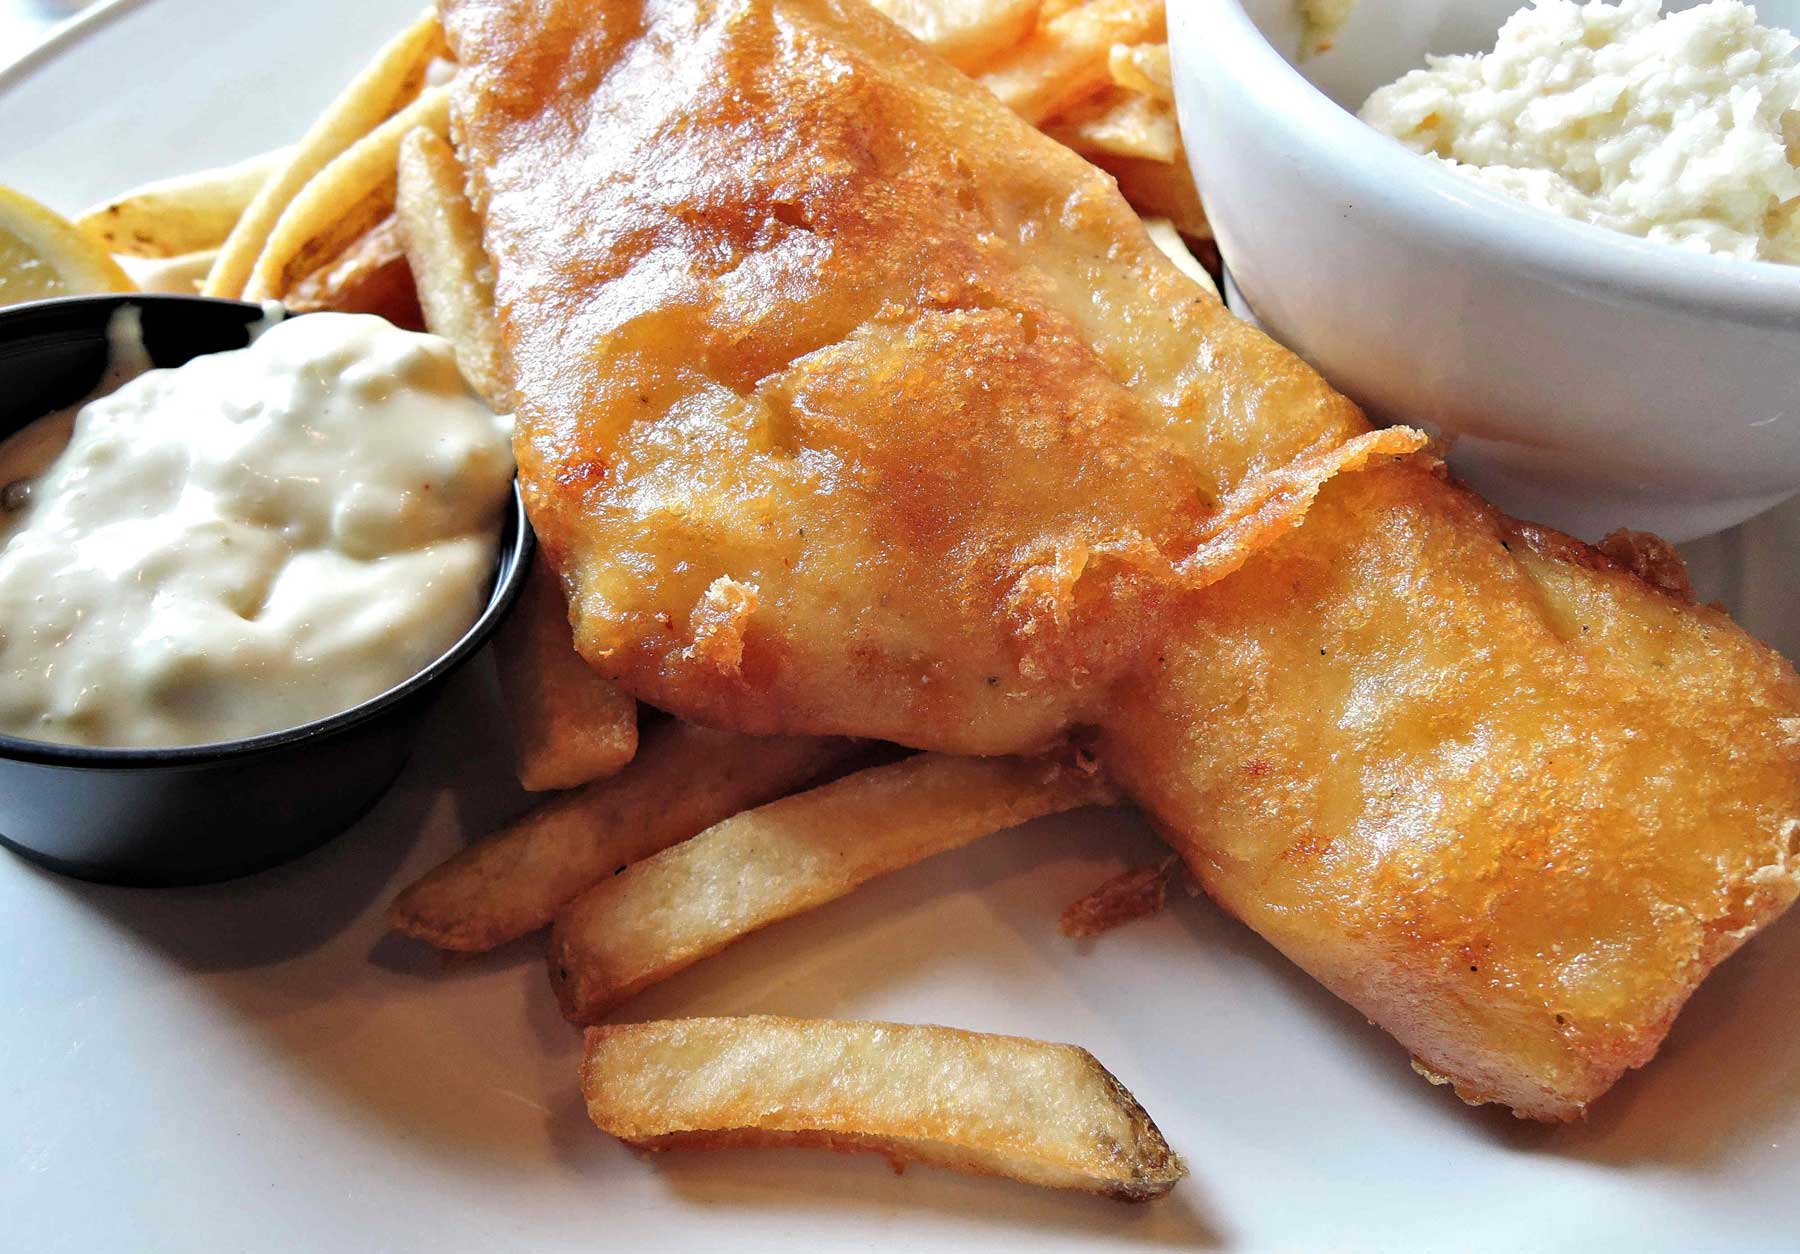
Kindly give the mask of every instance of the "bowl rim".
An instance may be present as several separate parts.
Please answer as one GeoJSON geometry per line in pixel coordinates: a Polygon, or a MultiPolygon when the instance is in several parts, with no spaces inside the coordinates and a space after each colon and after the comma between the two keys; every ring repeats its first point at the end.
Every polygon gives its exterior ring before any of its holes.
{"type": "MultiPolygon", "coordinates": [[[[1335,179],[1350,185],[1360,200],[1400,219],[1409,233],[1435,237],[1456,248],[1500,254],[1512,269],[1558,285],[1593,289],[1613,299],[1685,310],[1775,328],[1800,329],[1800,265],[1706,254],[1633,236],[1540,209],[1452,171],[1368,125],[1324,93],[1275,47],[1238,0],[1190,0],[1168,6],[1178,105],[1183,100],[1184,62],[1196,73],[1226,82],[1264,118],[1282,130],[1285,153],[1331,170],[1335,179]]],[[[1204,176],[1196,144],[1188,150],[1204,195],[1204,176]]]]}
{"type": "MultiPolygon", "coordinates": [[[[375,719],[445,679],[491,638],[518,598],[534,558],[535,540],[516,475],[503,516],[492,588],[480,614],[451,646],[408,678],[348,708],[299,725],[240,738],[169,747],[90,746],[33,740],[0,732],[0,759],[80,770],[120,770],[211,766],[289,749],[334,736],[375,719]]],[[[109,293],[100,295],[53,298],[0,308],[0,321],[15,311],[86,302],[112,306],[133,303],[134,297],[144,296],[159,304],[189,302],[231,306],[267,313],[266,306],[215,298],[156,293],[109,293]]]]}

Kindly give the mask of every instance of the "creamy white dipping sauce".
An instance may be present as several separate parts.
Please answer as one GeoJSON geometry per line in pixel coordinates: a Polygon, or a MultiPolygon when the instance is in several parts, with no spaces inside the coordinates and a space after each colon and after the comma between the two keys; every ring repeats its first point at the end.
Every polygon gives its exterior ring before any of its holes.
{"type": "Polygon", "coordinates": [[[399,330],[372,316],[318,313],[275,324],[246,349],[203,356],[176,370],[151,370],[81,407],[62,451],[54,415],[0,445],[0,478],[13,508],[0,513],[0,731],[35,740],[95,746],[159,747],[210,743],[293,727],[349,708],[409,678],[445,652],[478,617],[489,595],[513,470],[510,418],[495,415],[465,386],[446,340],[399,330]]]}
{"type": "Polygon", "coordinates": [[[1734,0],[1715,0],[1662,17],[1658,0],[1624,0],[1616,5],[1540,0],[1507,19],[1490,54],[1427,57],[1428,66],[1374,92],[1359,113],[1364,121],[1458,171],[1531,204],[1571,218],[1690,249],[1746,259],[1800,264],[1800,71],[1793,34],[1757,25],[1755,10],[1734,0]]]}

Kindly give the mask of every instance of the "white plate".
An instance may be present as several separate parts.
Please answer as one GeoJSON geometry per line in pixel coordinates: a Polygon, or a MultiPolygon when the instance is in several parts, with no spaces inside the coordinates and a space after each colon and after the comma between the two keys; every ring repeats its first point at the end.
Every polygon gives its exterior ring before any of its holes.
{"type": "MultiPolygon", "coordinates": [[[[1155,842],[1132,820],[1104,815],[1037,824],[898,875],[818,913],[769,930],[634,1003],[637,1015],[758,1011],[938,1021],[1085,1043],[1140,1096],[1194,1171],[1165,1203],[1136,1208],[919,1169],[897,1178],[878,1161],[788,1151],[634,1157],[588,1127],[575,1092],[576,1035],[562,1023],[528,945],[454,967],[383,934],[378,911],[395,888],[523,803],[507,780],[487,676],[479,670],[452,692],[400,788],[351,834],[297,865],[217,889],[145,892],[82,886],[0,856],[0,1245],[19,1250],[577,1250],[642,1248],[748,1250],[1229,1248],[1239,1250],[1772,1250],[1800,1234],[1800,926],[1790,919],[1733,961],[1701,990],[1654,1067],[1623,1082],[1584,1127],[1550,1130],[1463,1105],[1412,1076],[1402,1051],[1204,901],[1179,901],[1161,917],[1080,946],[1055,934],[1058,909],[1114,869],[1152,857],[1155,842]]],[[[135,181],[239,157],[290,139],[417,0],[244,5],[230,0],[161,0],[117,7],[0,78],[0,178],[71,210],[135,181]]],[[[1709,595],[1725,594],[1764,637],[1800,645],[1793,556],[1800,511],[1788,511],[1696,551],[1709,595]]]]}

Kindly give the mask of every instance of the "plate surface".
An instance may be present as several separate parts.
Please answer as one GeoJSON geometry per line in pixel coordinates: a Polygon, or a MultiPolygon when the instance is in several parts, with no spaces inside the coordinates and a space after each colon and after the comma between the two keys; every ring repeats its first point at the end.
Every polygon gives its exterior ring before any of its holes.
{"type": "MultiPolygon", "coordinates": [[[[1401,1050],[1203,900],[1177,900],[1163,916],[1080,946],[1060,939],[1053,922],[1065,902],[1158,848],[1135,820],[1103,813],[1038,823],[892,877],[820,912],[771,929],[633,1003],[634,1016],[763,1011],[928,1020],[1086,1044],[1142,1098],[1195,1173],[1165,1203],[1137,1208],[918,1169],[898,1178],[878,1161],[789,1151],[639,1158],[592,1131],[575,1092],[576,1035],[561,1022],[530,945],[453,966],[382,933],[379,909],[397,887],[525,804],[509,780],[487,670],[477,667],[448,697],[399,788],[358,829],[299,864],[221,888],[140,893],[65,882],[0,856],[0,1205],[12,1249],[413,1250],[712,1248],[739,1251],[1220,1248],[1244,1251],[1610,1249],[1686,1251],[1800,1248],[1800,920],[1786,919],[1703,987],[1653,1067],[1624,1081],[1582,1128],[1544,1129],[1463,1105],[1412,1076],[1401,1050]]],[[[289,140],[419,0],[315,0],[307,5],[157,0],[114,7],[0,78],[0,178],[69,211],[141,180],[234,159],[289,140]]],[[[1790,507],[1690,549],[1700,586],[1792,657],[1800,650],[1799,509],[1790,507]]]]}

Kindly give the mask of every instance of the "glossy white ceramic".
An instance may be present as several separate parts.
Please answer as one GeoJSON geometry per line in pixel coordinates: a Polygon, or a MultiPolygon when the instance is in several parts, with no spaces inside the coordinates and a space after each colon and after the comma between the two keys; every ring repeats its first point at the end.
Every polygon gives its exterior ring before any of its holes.
{"type": "MultiPolygon", "coordinates": [[[[1800,915],[1760,937],[1699,992],[1655,1066],[1624,1081],[1585,1126],[1550,1130],[1465,1106],[1414,1077],[1396,1046],[1216,909],[1177,893],[1165,915],[1079,946],[1055,933],[1056,912],[1107,874],[1157,855],[1155,838],[1128,817],[1086,813],[1004,834],[876,883],[820,912],[769,929],[634,1002],[630,1016],[762,1012],[928,1020],[1084,1043],[1138,1092],[1194,1172],[1165,1202],[1143,1208],[807,1151],[638,1157],[594,1132],[575,1089],[578,1036],[560,1020],[533,945],[454,965],[383,934],[381,907],[399,887],[527,802],[509,781],[489,676],[473,668],[454,688],[395,790],[352,832],[301,862],[231,885],[150,893],[62,881],[0,853],[0,1250],[53,1254],[225,1251],[244,1254],[714,1251],[744,1254],[954,1251],[1059,1254],[1224,1250],[1248,1254],[1486,1254],[1627,1250],[1635,1254],[1742,1254],[1791,1248],[1800,1223],[1800,915]]],[[[19,73],[0,73],[0,177],[69,210],[145,178],[231,159],[289,139],[417,0],[339,0],[247,5],[238,0],[129,2],[19,73]]],[[[1800,503],[1690,549],[1704,597],[1724,597],[1754,632],[1800,652],[1800,503]]]]}
{"type": "MultiPolygon", "coordinates": [[[[1422,63],[1425,55],[1488,48],[1514,0],[1361,0],[1331,50],[1295,67],[1301,32],[1295,0],[1172,0],[1169,9],[1179,108],[1187,147],[1224,255],[1244,296],[1264,325],[1380,419],[1420,424],[1448,438],[1452,467],[1511,512],[1593,538],[1621,525],[1687,540],[1738,523],[1800,490],[1800,267],[1716,258],[1657,245],[1531,209],[1450,172],[1358,122],[1352,112],[1373,88],[1422,63]]],[[[1764,0],[1765,19],[1793,22],[1796,0],[1764,0]]]]}

